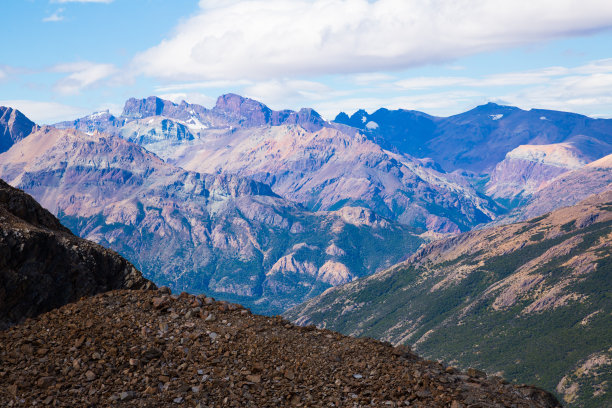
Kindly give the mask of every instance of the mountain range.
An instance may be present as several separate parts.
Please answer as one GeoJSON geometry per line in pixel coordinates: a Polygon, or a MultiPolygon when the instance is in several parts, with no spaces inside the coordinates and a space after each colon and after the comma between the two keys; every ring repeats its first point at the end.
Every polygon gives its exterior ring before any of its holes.
{"type": "Polygon", "coordinates": [[[232,94],[220,96],[212,109],[184,102],[178,104],[155,97],[127,100],[120,117],[103,111],[72,121],[40,129],[16,111],[5,109],[4,117],[16,117],[7,128],[25,129],[20,133],[6,130],[2,140],[8,150],[0,155],[0,177],[32,194],[79,235],[111,247],[128,258],[155,282],[194,292],[204,291],[241,303],[265,313],[278,313],[327,289],[382,270],[410,256],[422,241],[493,224],[512,222],[576,202],[590,194],[606,190],[612,181],[603,154],[609,151],[611,129],[609,121],[550,111],[529,111],[489,104],[451,118],[437,118],[419,112],[380,110],[370,115],[363,111],[328,122],[312,109],[274,111],[258,101],[232,94]],[[433,149],[444,141],[455,150],[493,151],[476,169],[463,158],[449,165],[450,150],[433,149]],[[536,119],[543,134],[525,133],[536,119]],[[549,194],[553,189],[571,190],[573,194],[549,194]],[[481,135],[459,138],[466,131],[481,135]]]}
{"type": "Polygon", "coordinates": [[[231,174],[212,175],[186,171],[162,160],[140,146],[116,136],[100,133],[87,134],[76,130],[44,127],[21,140],[0,156],[0,177],[33,195],[75,233],[118,251],[157,283],[197,293],[205,292],[242,302],[255,310],[273,314],[336,285],[367,275],[401,260],[423,241],[409,227],[383,218],[366,209],[346,207],[330,212],[311,212],[277,195],[265,184],[231,174]]]}

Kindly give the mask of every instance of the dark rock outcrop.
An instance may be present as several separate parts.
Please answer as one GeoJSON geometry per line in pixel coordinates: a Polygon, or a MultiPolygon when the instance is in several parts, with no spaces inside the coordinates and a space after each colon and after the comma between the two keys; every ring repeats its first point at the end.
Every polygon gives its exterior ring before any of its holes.
{"type": "Polygon", "coordinates": [[[0,106],[0,153],[7,151],[11,146],[31,133],[38,127],[19,111],[11,108],[0,106]]]}
{"type": "Polygon", "coordinates": [[[140,273],[127,261],[114,252],[75,236],[50,213],[39,205],[32,197],[0,180],[0,330],[29,317],[34,316],[79,299],[80,297],[114,289],[153,289],[155,285],[142,277],[140,273]]]}

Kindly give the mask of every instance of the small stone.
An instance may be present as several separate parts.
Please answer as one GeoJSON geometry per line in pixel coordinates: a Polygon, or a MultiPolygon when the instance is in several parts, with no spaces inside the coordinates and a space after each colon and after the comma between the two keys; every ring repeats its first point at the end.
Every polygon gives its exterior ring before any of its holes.
{"type": "Polygon", "coordinates": [[[129,364],[132,366],[138,366],[140,362],[138,359],[130,358],[129,360],[129,364]]]}
{"type": "Polygon", "coordinates": [[[168,308],[170,305],[169,299],[168,298],[164,296],[165,297],[156,297],[152,299],[152,303],[154,308],[160,310],[168,308]]]}
{"type": "Polygon", "coordinates": [[[210,339],[213,341],[215,341],[217,339],[218,335],[217,333],[213,332],[212,331],[209,335],[210,339]]]}
{"type": "Polygon", "coordinates": [[[216,320],[216,316],[212,313],[208,315],[205,319],[205,321],[209,322],[214,321],[216,320]]]}
{"type": "Polygon", "coordinates": [[[293,372],[289,370],[286,370],[284,374],[285,378],[289,379],[290,380],[294,380],[295,376],[293,372]]]}
{"type": "Polygon", "coordinates": [[[148,395],[152,395],[157,393],[157,388],[151,386],[147,386],[144,392],[144,393],[148,395]]]}
{"type": "Polygon", "coordinates": [[[260,383],[261,381],[261,375],[257,374],[251,374],[246,376],[247,381],[255,383],[260,383]]]}
{"type": "Polygon", "coordinates": [[[364,377],[360,374],[353,374],[353,378],[357,379],[361,379],[364,377]]]}
{"type": "Polygon", "coordinates": [[[158,292],[164,294],[171,295],[171,291],[169,287],[165,286],[162,286],[158,288],[158,292]]]}
{"type": "Polygon", "coordinates": [[[133,391],[124,391],[119,394],[119,397],[121,401],[128,401],[133,399],[137,396],[136,395],[133,391]]]}
{"type": "Polygon", "coordinates": [[[183,398],[182,397],[178,397],[174,399],[173,402],[178,404],[183,402],[183,398]]]}
{"type": "Polygon", "coordinates": [[[95,373],[90,370],[88,370],[85,374],[85,376],[88,381],[92,381],[96,379],[96,377],[95,373]]]}
{"type": "Polygon", "coordinates": [[[478,370],[474,368],[470,368],[467,370],[467,374],[471,377],[476,378],[486,378],[486,373],[480,370],[478,370]]]}
{"type": "Polygon", "coordinates": [[[44,376],[46,377],[41,377],[36,383],[39,387],[46,388],[53,384],[55,382],[55,378],[50,376],[44,376]]]}
{"type": "Polygon", "coordinates": [[[192,388],[191,386],[191,390],[193,393],[197,393],[200,392],[200,387],[198,386],[193,386],[192,388]]]}

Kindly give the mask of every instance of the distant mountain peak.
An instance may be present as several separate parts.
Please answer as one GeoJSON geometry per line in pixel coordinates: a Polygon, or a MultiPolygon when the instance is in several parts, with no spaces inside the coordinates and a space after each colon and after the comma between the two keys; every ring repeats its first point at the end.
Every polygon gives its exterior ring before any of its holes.
{"type": "Polygon", "coordinates": [[[126,101],[122,115],[123,116],[131,118],[141,118],[160,115],[167,109],[171,107],[176,107],[177,105],[170,101],[161,99],[161,98],[154,96],[150,96],[145,99],[141,99],[131,98],[126,101]]]}
{"type": "Polygon", "coordinates": [[[0,106],[0,153],[7,151],[11,146],[31,133],[37,128],[36,124],[30,120],[18,110],[8,107],[0,106]]]}
{"type": "Polygon", "coordinates": [[[514,106],[506,105],[502,105],[492,102],[488,102],[488,103],[481,105],[480,105],[469,111],[467,112],[476,112],[480,111],[485,112],[508,111],[516,111],[521,109],[519,108],[514,106]]]}

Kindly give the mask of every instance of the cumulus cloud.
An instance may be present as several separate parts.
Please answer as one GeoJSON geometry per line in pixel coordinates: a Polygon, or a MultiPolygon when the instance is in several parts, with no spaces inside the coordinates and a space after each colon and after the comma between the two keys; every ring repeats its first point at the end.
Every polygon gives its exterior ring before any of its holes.
{"type": "Polygon", "coordinates": [[[69,73],[69,75],[57,82],[54,87],[54,90],[59,93],[65,95],[77,94],[82,90],[93,86],[97,84],[101,81],[118,72],[116,67],[111,64],[101,64],[89,62],[78,62],[76,63],[60,64],[51,68],[52,72],[69,73]]]}
{"type": "Polygon", "coordinates": [[[86,109],[67,105],[55,102],[48,102],[29,100],[0,100],[0,106],[8,106],[19,110],[30,119],[39,124],[48,124],[56,122],[86,115],[88,113],[86,109]]]}
{"type": "Polygon", "coordinates": [[[370,72],[399,69],[453,60],[466,55],[563,37],[591,33],[612,27],[612,11],[608,0],[593,0],[586,2],[579,0],[552,1],[548,0],[407,0],[287,0],[201,0],[199,13],[177,26],[171,37],[134,57],[132,66],[136,73],[172,80],[251,79],[283,78],[302,75],[370,72]]]}

